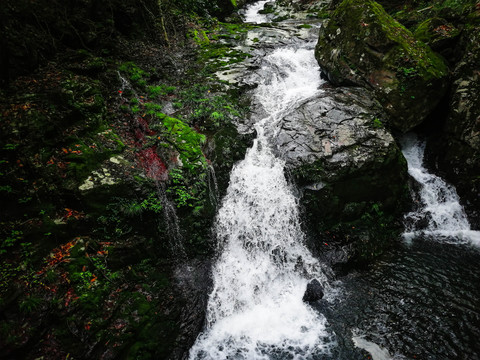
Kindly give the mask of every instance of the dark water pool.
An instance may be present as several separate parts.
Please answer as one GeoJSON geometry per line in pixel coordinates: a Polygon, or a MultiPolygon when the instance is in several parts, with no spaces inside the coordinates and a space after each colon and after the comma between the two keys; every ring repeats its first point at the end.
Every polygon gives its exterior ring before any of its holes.
{"type": "Polygon", "coordinates": [[[402,243],[394,250],[377,262],[368,270],[349,274],[340,281],[341,294],[338,301],[324,306],[321,310],[327,317],[331,326],[337,337],[338,345],[334,351],[333,358],[340,359],[366,359],[369,355],[355,347],[352,340],[353,335],[370,345],[375,354],[372,359],[480,359],[480,249],[476,247],[444,243],[438,241],[425,239],[416,239],[409,245],[402,243]]]}

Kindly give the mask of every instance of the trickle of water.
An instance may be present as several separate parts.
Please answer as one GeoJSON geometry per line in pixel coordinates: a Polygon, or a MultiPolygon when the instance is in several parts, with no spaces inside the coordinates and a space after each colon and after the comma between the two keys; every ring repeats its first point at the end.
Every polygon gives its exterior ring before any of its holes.
{"type": "Polygon", "coordinates": [[[186,258],[186,253],[184,245],[184,239],[181,233],[179,225],[179,219],[174,204],[168,199],[166,194],[165,183],[156,181],[157,193],[163,208],[164,221],[168,236],[169,242],[170,251],[174,254],[177,260],[182,261],[186,258]]]}
{"type": "Polygon", "coordinates": [[[417,209],[405,215],[406,229],[404,236],[405,239],[410,240],[419,235],[433,236],[438,239],[452,242],[471,243],[480,245],[480,231],[472,231],[469,223],[459,198],[454,187],[448,184],[441,178],[433,174],[429,173],[423,164],[425,147],[425,141],[420,140],[415,134],[411,133],[404,136],[401,141],[402,147],[402,151],[407,161],[409,174],[417,181],[420,186],[419,194],[420,202],[417,209]]]}
{"type": "Polygon", "coordinates": [[[207,170],[208,180],[207,178],[208,189],[209,199],[211,204],[215,206],[219,205],[219,191],[218,184],[214,168],[211,164],[209,164],[207,170]]]}
{"type": "MultiPolygon", "coordinates": [[[[177,260],[183,261],[186,257],[186,253],[184,245],[184,240],[179,227],[179,219],[174,204],[167,198],[165,186],[165,182],[168,178],[168,170],[166,166],[158,155],[155,147],[147,147],[138,151],[138,156],[140,163],[144,169],[147,176],[155,181],[158,199],[162,205],[163,211],[165,228],[166,228],[169,240],[170,250],[174,253],[177,260]]],[[[117,72],[122,84],[119,92],[119,96],[123,97],[122,93],[127,89],[132,91],[137,101],[141,101],[128,80],[123,77],[119,72],[117,72]]],[[[135,128],[145,126],[148,130],[148,124],[139,122],[140,120],[145,121],[140,117],[135,117],[132,121],[134,120],[135,128]]],[[[140,131],[138,131],[137,140],[140,144],[143,144],[145,135],[140,131]]]]}
{"type": "Polygon", "coordinates": [[[282,48],[274,51],[264,59],[261,71],[264,81],[257,87],[255,97],[269,116],[256,121],[257,138],[243,161],[237,164],[232,171],[228,190],[218,214],[215,228],[219,245],[219,257],[213,269],[214,287],[208,301],[206,325],[190,352],[190,359],[307,359],[320,354],[325,354],[333,344],[332,334],[327,331],[325,317],[303,302],[302,298],[309,280],[315,278],[328,290],[329,286],[320,264],[309,252],[304,245],[304,235],[301,230],[297,201],[284,175],[284,161],[276,157],[268,141],[276,132],[279,120],[303,100],[315,95],[320,84],[319,71],[311,49],[282,48]]]}

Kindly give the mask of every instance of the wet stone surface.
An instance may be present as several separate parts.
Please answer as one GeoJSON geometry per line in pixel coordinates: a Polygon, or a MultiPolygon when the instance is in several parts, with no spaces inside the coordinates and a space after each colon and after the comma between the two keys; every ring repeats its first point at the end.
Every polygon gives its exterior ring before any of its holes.
{"type": "Polygon", "coordinates": [[[334,179],[346,171],[352,172],[373,161],[380,155],[396,149],[395,141],[389,132],[385,130],[380,119],[384,117],[378,106],[361,88],[333,88],[325,87],[318,96],[301,104],[297,110],[284,117],[276,142],[279,151],[285,159],[288,167],[293,168],[321,160],[330,171],[326,175],[328,179],[334,179]]]}

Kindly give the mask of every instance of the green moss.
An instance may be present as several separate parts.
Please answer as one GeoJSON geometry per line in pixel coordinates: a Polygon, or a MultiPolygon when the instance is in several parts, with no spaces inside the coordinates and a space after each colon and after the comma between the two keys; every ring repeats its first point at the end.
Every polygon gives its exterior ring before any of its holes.
{"type": "Polygon", "coordinates": [[[125,145],[117,134],[111,129],[106,129],[105,124],[93,130],[81,137],[73,137],[69,139],[63,150],[67,162],[70,175],[74,176],[77,181],[82,181],[89,176],[92,171],[98,169],[101,163],[114,155],[121,153],[125,147],[125,145]]]}
{"type": "Polygon", "coordinates": [[[312,28],[312,26],[308,24],[303,24],[296,27],[299,29],[308,29],[312,28]]]}
{"type": "Polygon", "coordinates": [[[150,98],[155,98],[161,96],[163,96],[174,95],[176,91],[176,87],[175,86],[171,86],[164,84],[159,84],[161,85],[149,86],[147,89],[149,99],[150,98]]]}
{"type": "Polygon", "coordinates": [[[453,38],[459,35],[460,31],[456,27],[449,23],[445,20],[440,18],[430,18],[419,24],[414,33],[415,37],[419,40],[427,44],[431,45],[440,40],[445,39],[453,38]]]}
{"type": "Polygon", "coordinates": [[[156,115],[166,129],[166,134],[175,147],[179,152],[184,167],[192,170],[195,168],[205,166],[205,160],[201,148],[205,141],[205,136],[197,132],[180,120],[163,114],[157,113],[156,115]]]}
{"type": "Polygon", "coordinates": [[[191,36],[197,45],[204,46],[210,44],[210,40],[205,30],[201,29],[202,30],[199,30],[196,29],[192,31],[192,35],[191,36]]]}
{"type": "Polygon", "coordinates": [[[385,55],[385,61],[391,64],[392,69],[408,62],[425,80],[441,78],[448,74],[448,68],[442,59],[432,51],[429,47],[422,43],[417,41],[411,32],[389,15],[386,12],[381,5],[371,0],[344,0],[335,12],[335,17],[349,23],[353,30],[360,31],[359,38],[364,38],[368,36],[378,37],[378,43],[386,42],[380,38],[386,35],[386,39],[392,42],[393,46],[385,55]],[[373,22],[370,17],[373,13],[375,17],[373,22]],[[380,30],[375,28],[380,25],[380,30]],[[348,19],[343,17],[348,15],[348,19]]]}
{"type": "Polygon", "coordinates": [[[318,161],[298,167],[294,170],[294,176],[298,178],[301,183],[316,183],[322,179],[324,179],[326,173],[322,161],[318,160],[318,161]]]}
{"type": "Polygon", "coordinates": [[[123,73],[128,76],[129,80],[136,85],[140,87],[144,87],[147,83],[146,80],[150,75],[150,74],[142,69],[137,65],[133,62],[125,62],[119,66],[119,71],[123,73]]]}

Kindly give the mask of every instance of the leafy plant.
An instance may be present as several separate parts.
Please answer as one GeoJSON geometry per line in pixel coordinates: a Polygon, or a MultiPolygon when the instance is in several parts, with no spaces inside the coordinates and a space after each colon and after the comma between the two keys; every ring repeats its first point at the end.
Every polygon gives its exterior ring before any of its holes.
{"type": "Polygon", "coordinates": [[[157,193],[153,192],[154,193],[150,193],[148,197],[140,203],[140,207],[143,209],[152,211],[156,213],[161,213],[161,212],[163,208],[161,201],[157,193]]]}
{"type": "Polygon", "coordinates": [[[39,298],[31,295],[29,296],[28,296],[19,303],[19,307],[20,311],[26,314],[32,313],[34,311],[39,307],[43,300],[39,298]]]}
{"type": "Polygon", "coordinates": [[[172,95],[176,92],[176,87],[174,86],[170,86],[163,84],[155,86],[149,86],[148,89],[148,94],[149,98],[154,98],[160,96],[172,95]]]}
{"type": "Polygon", "coordinates": [[[12,193],[13,191],[12,187],[9,185],[2,185],[4,186],[0,186],[0,192],[3,192],[12,193]]]}
{"type": "Polygon", "coordinates": [[[383,128],[383,124],[379,118],[375,117],[372,122],[372,127],[375,128],[379,128],[377,129],[383,128]]]}
{"type": "Polygon", "coordinates": [[[13,229],[10,234],[10,235],[3,239],[0,245],[0,254],[3,254],[7,252],[7,248],[13,247],[17,242],[23,238],[23,233],[22,231],[13,229]]]}
{"type": "Polygon", "coordinates": [[[398,70],[404,77],[409,78],[413,78],[417,76],[418,74],[417,69],[416,69],[412,67],[407,68],[403,67],[400,67],[398,70]]]}
{"type": "Polygon", "coordinates": [[[4,150],[15,150],[19,145],[20,144],[16,144],[8,143],[9,144],[5,144],[3,147],[4,150]]]}
{"type": "Polygon", "coordinates": [[[146,84],[146,80],[144,79],[148,77],[151,75],[137,66],[135,63],[131,62],[124,62],[119,68],[120,71],[128,75],[130,81],[140,87],[144,87],[146,84]]]}
{"type": "Polygon", "coordinates": [[[188,206],[193,207],[193,201],[198,199],[189,191],[186,185],[186,181],[184,177],[182,169],[174,169],[169,173],[173,186],[168,188],[167,192],[174,195],[174,199],[177,207],[188,206]]]}

